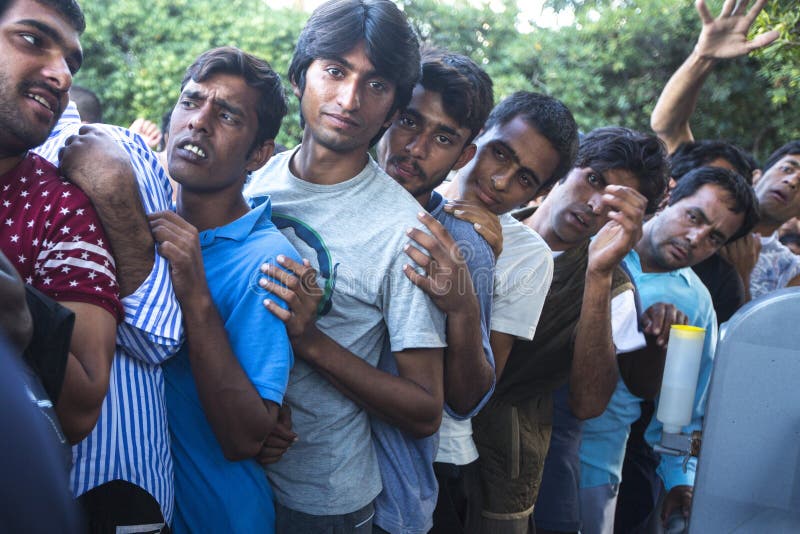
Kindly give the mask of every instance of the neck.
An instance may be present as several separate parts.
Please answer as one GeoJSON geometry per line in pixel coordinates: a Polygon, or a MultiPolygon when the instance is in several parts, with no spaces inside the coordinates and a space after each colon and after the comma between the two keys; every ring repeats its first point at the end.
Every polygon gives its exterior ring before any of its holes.
{"type": "Polygon", "coordinates": [[[358,175],[364,168],[368,161],[367,148],[363,147],[345,152],[336,152],[319,144],[315,141],[306,127],[300,149],[294,154],[290,162],[290,169],[293,174],[303,180],[320,185],[332,185],[344,182],[358,175]]]}
{"type": "Polygon", "coordinates": [[[24,158],[27,154],[27,150],[21,154],[17,154],[8,156],[0,156],[0,177],[15,168],[24,158]]]}
{"type": "Polygon", "coordinates": [[[528,217],[521,222],[532,229],[544,239],[548,246],[553,251],[564,251],[574,249],[576,244],[563,242],[555,233],[552,228],[548,223],[550,219],[550,207],[547,202],[544,202],[528,217]]]}
{"type": "Polygon", "coordinates": [[[452,200],[463,200],[460,184],[461,176],[457,174],[452,181],[443,183],[437,188],[442,195],[446,198],[452,200]]]}
{"type": "Polygon", "coordinates": [[[780,222],[777,223],[766,221],[760,221],[752,231],[759,234],[762,236],[767,237],[773,234],[784,223],[780,222]]]}
{"type": "Polygon", "coordinates": [[[423,208],[427,208],[428,205],[432,196],[432,192],[428,190],[428,192],[418,195],[414,197],[417,201],[423,208]]]}
{"type": "Polygon", "coordinates": [[[667,272],[667,270],[660,267],[657,263],[653,261],[651,251],[651,245],[649,228],[652,220],[644,225],[642,237],[637,243],[634,248],[639,256],[642,270],[644,272],[653,273],[667,272]]]}
{"type": "Polygon", "coordinates": [[[181,187],[177,202],[177,212],[181,217],[201,231],[224,226],[236,220],[246,214],[250,209],[241,192],[243,184],[237,181],[233,188],[229,188],[229,191],[216,191],[212,193],[187,191],[186,187],[181,187]]]}

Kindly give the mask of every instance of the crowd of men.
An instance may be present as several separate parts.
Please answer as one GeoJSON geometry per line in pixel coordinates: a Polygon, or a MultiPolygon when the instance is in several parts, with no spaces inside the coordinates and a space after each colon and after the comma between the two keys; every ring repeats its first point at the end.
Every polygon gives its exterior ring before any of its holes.
{"type": "Polygon", "coordinates": [[[800,259],[778,239],[778,228],[800,214],[800,140],[788,141],[760,165],[745,150],[724,141],[694,139],[689,124],[706,76],[720,60],[741,56],[776,39],[774,31],[747,40],[747,31],[764,3],[726,1],[717,19],[698,1],[702,30],[695,49],[667,83],[652,114],[653,134],[611,124],[582,134],[568,108],[554,97],[520,90],[495,105],[491,78],[472,60],[456,52],[422,46],[404,15],[390,0],[331,0],[314,11],[300,34],[287,76],[301,109],[301,144],[276,155],[275,140],[288,105],[280,77],[266,61],[230,46],[208,50],[187,67],[159,157],[131,130],[103,124],[84,125],[68,91],[83,60],[79,39],[86,23],[75,0],[10,0],[0,2],[0,281],[3,364],[29,372],[11,375],[36,402],[34,412],[14,412],[20,446],[56,466],[36,475],[40,485],[64,493],[68,472],[71,497],[41,513],[22,492],[12,520],[23,531],[170,532],[398,533],[653,532],[689,514],[696,462],[651,452],[663,429],[655,418],[670,324],[704,327],[705,341],[690,430],[701,429],[719,325],[747,301],[800,282],[800,259]],[[44,434],[26,433],[20,420],[48,421],[44,434]]]}

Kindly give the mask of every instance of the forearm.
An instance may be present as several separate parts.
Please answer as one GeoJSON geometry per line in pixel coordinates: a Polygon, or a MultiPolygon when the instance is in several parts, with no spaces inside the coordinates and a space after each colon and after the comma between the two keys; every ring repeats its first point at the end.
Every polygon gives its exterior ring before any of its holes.
{"type": "Polygon", "coordinates": [[[99,416],[108,389],[111,366],[115,347],[115,321],[110,313],[96,306],[84,303],[68,302],[60,302],[74,312],[76,317],[62,386],[56,407],[56,411],[67,439],[72,443],[78,443],[92,431],[99,416]]]}
{"type": "Polygon", "coordinates": [[[668,153],[672,153],[682,143],[692,141],[693,137],[689,122],[697,103],[702,86],[715,64],[715,60],[702,57],[694,50],[690,55],[672,76],[664,87],[651,115],[651,128],[666,145],[668,153]]]}
{"type": "Polygon", "coordinates": [[[56,406],[56,412],[65,435],[71,444],[76,444],[85,438],[93,429],[99,417],[103,401],[108,389],[110,366],[84,364],[71,351],[68,356],[62,388],[56,406]]]}
{"type": "Polygon", "coordinates": [[[136,185],[132,180],[121,180],[120,190],[101,199],[92,199],[110,242],[115,260],[117,279],[120,290],[120,297],[125,297],[135,292],[148,276],[153,267],[155,256],[154,243],[136,185]]]}
{"type": "Polygon", "coordinates": [[[226,458],[232,461],[255,457],[277,421],[277,408],[273,410],[265,404],[231,350],[223,323],[210,296],[206,295],[194,300],[183,308],[190,363],[198,394],[206,416],[226,458]]]}
{"type": "Polygon", "coordinates": [[[400,377],[381,371],[339,345],[313,325],[302,342],[294,345],[296,356],[303,359],[323,375],[342,393],[369,412],[417,438],[429,436],[438,431],[443,407],[442,378],[442,349],[417,349],[404,352],[415,358],[420,351],[423,361],[438,358],[438,364],[432,365],[432,373],[422,373],[428,375],[425,381],[406,376],[404,362],[396,355],[400,377]]]}
{"type": "Polygon", "coordinates": [[[580,316],[577,326],[569,378],[570,389],[569,402],[573,414],[580,419],[596,417],[603,413],[615,389],[618,378],[616,355],[611,333],[611,312],[610,299],[612,278],[611,273],[597,273],[589,270],[586,275],[586,279],[580,316]]]}
{"type": "Polygon", "coordinates": [[[483,346],[481,331],[480,312],[476,302],[474,308],[465,310],[461,313],[452,313],[448,315],[446,333],[448,346],[444,354],[444,387],[445,401],[453,412],[460,415],[470,414],[491,388],[495,377],[493,368],[487,359],[483,346]]]}

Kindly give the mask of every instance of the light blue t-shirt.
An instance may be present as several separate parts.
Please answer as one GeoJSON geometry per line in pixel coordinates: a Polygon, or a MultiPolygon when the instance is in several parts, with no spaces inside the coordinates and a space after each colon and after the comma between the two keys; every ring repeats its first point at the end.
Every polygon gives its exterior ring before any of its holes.
{"type": "MultiPolygon", "coordinates": [[[[433,527],[433,514],[437,501],[438,487],[433,468],[433,463],[439,443],[439,432],[427,438],[415,439],[397,428],[372,415],[370,420],[378,462],[383,482],[383,489],[376,499],[374,524],[392,534],[425,534],[433,527]]],[[[487,242],[475,231],[471,223],[460,220],[444,211],[445,200],[434,191],[426,209],[440,222],[458,244],[467,264],[480,307],[482,340],[485,356],[494,368],[494,360],[489,341],[489,329],[494,279],[494,254],[487,242]]],[[[385,345],[377,367],[393,374],[398,375],[395,359],[389,347],[385,345]]],[[[472,418],[487,402],[494,390],[493,383],[491,388],[469,414],[457,414],[445,403],[445,410],[457,419],[472,418]]]]}
{"type": "MultiPolygon", "coordinates": [[[[689,268],[663,273],[643,273],[639,256],[633,249],[625,258],[624,262],[639,292],[643,311],[658,302],[671,303],[688,316],[688,324],[706,329],[706,336],[700,367],[691,423],[681,430],[686,433],[701,429],[717,338],[717,322],[710,294],[696,274],[689,268]]],[[[608,406],[602,416],[585,421],[580,452],[581,462],[581,487],[593,487],[609,484],[618,484],[621,480],[622,465],[631,424],[639,418],[642,399],[631,394],[620,379],[608,406]]],[[[662,455],[658,471],[668,492],[675,485],[693,485],[697,459],[692,458],[687,465],[687,472],[683,471],[683,457],[662,455]]],[[[650,444],[660,442],[662,425],[654,416],[644,436],[650,444]]]]}
{"type": "MultiPolygon", "coordinates": [[[[275,530],[273,494],[263,470],[253,459],[235,462],[226,459],[207,420],[196,389],[188,356],[188,346],[184,346],[164,367],[166,399],[175,475],[175,511],[173,532],[193,532],[269,533],[275,530]]],[[[292,349],[283,323],[263,307],[262,301],[267,296],[283,305],[278,299],[257,286],[262,275],[259,269],[264,262],[276,264],[275,258],[281,254],[300,262],[298,254],[270,220],[270,203],[266,202],[242,217],[225,226],[201,232],[199,236],[208,285],[214,302],[224,323],[230,345],[245,372],[262,398],[280,404],[283,399],[293,361],[292,349]]]]}

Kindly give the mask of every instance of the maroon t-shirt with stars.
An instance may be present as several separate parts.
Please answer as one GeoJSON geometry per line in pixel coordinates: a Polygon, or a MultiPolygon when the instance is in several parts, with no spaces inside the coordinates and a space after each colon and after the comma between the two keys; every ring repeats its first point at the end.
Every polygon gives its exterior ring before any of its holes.
{"type": "Polygon", "coordinates": [[[56,168],[38,155],[29,152],[25,159],[13,169],[0,177],[0,248],[17,270],[24,281],[57,301],[86,303],[99,306],[108,311],[119,321],[122,317],[122,307],[119,299],[114,262],[107,239],[97,214],[88,198],[79,188],[61,179],[56,168]]]}

